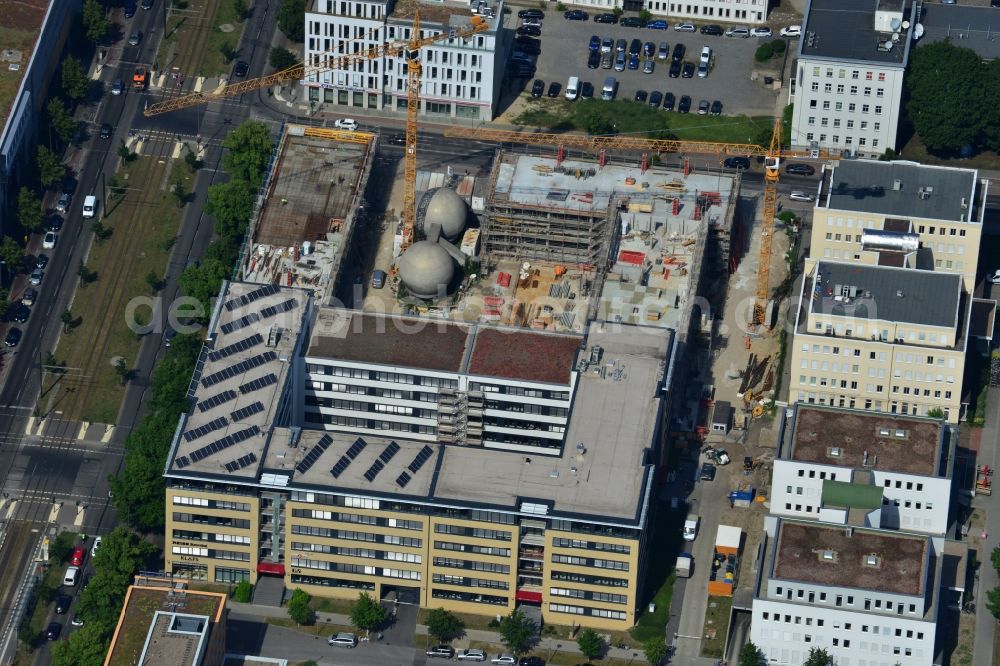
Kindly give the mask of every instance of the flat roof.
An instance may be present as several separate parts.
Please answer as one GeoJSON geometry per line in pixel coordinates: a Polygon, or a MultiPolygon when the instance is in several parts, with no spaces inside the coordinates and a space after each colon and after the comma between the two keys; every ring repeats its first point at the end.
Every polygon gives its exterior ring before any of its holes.
{"type": "Polygon", "coordinates": [[[1000,41],[996,41],[996,35],[1000,30],[1000,17],[994,8],[987,6],[950,5],[923,3],[920,21],[925,30],[923,38],[916,43],[917,47],[948,39],[957,46],[974,50],[983,60],[992,60],[1000,57],[1000,41]]]}
{"type": "Polygon", "coordinates": [[[827,208],[909,218],[921,218],[954,222],[979,223],[972,216],[978,172],[972,169],[932,166],[903,161],[842,160],[832,167],[828,199],[821,196],[817,206],[827,208]]]}
{"type": "MultiPolygon", "coordinates": [[[[170,664],[181,666],[186,663],[171,651],[172,657],[160,659],[158,649],[172,650],[162,639],[154,647],[153,658],[140,662],[140,657],[147,652],[147,638],[157,627],[154,623],[158,613],[163,613],[162,617],[179,614],[207,617],[211,625],[218,624],[225,610],[226,594],[222,593],[197,591],[172,587],[172,582],[164,580],[157,583],[129,586],[120,616],[103,666],[131,666],[141,663],[170,664]]],[[[179,640],[178,648],[189,644],[188,635],[176,634],[165,641],[179,640]]]]}
{"type": "Polygon", "coordinates": [[[833,60],[867,62],[885,65],[905,65],[909,46],[909,30],[903,31],[902,39],[887,51],[882,45],[891,38],[891,31],[875,31],[875,9],[886,12],[903,13],[906,8],[906,0],[810,0],[805,12],[798,56],[809,58],[828,58],[833,60]]]}
{"type": "Polygon", "coordinates": [[[822,261],[817,264],[813,279],[813,296],[810,300],[810,314],[860,319],[879,320],[910,324],[958,329],[963,284],[961,275],[916,269],[822,261]],[[855,295],[850,297],[852,287],[855,295]]]}
{"type": "Polygon", "coordinates": [[[330,308],[319,310],[308,348],[307,355],[389,366],[416,368],[435,371],[460,372],[467,347],[470,343],[471,326],[443,319],[391,316],[330,308]]]}
{"type": "MultiPolygon", "coordinates": [[[[397,23],[410,23],[414,15],[415,11],[419,9],[421,26],[429,24],[447,25],[453,27],[462,27],[468,25],[472,16],[468,2],[452,1],[420,2],[416,0],[402,0],[393,4],[391,12],[386,19],[390,22],[397,23]]],[[[493,19],[489,19],[491,31],[495,30],[503,20],[504,14],[502,10],[503,0],[492,0],[489,4],[494,8],[496,15],[493,19]]],[[[437,45],[446,47],[446,42],[437,45]]]]}
{"type": "Polygon", "coordinates": [[[206,641],[210,628],[210,620],[209,616],[163,611],[156,611],[150,625],[145,645],[138,664],[169,664],[181,666],[200,666],[206,641]]]}
{"type": "Polygon", "coordinates": [[[255,478],[262,456],[262,447],[280,402],[277,398],[284,389],[305,316],[310,310],[311,294],[307,291],[268,285],[228,282],[223,286],[206,342],[202,349],[191,384],[192,407],[182,418],[182,426],[175,440],[168,471],[209,473],[231,477],[255,478]]]}
{"type": "Polygon", "coordinates": [[[599,344],[603,349],[603,365],[579,374],[563,451],[558,458],[452,446],[445,448],[435,490],[435,498],[518,509],[520,500],[551,503],[550,513],[569,513],[629,520],[636,520],[650,469],[646,463],[644,450],[653,445],[661,401],[659,389],[673,342],[673,332],[668,329],[614,325],[594,322],[591,326],[586,342],[588,349],[599,344]],[[621,373],[605,371],[608,366],[621,367],[621,373]]]}
{"type": "Polygon", "coordinates": [[[926,476],[934,475],[938,467],[944,443],[944,422],[933,419],[804,404],[799,403],[795,407],[788,458],[795,461],[851,468],[862,468],[926,476]],[[902,437],[896,436],[900,430],[904,433],[902,437]]]}
{"type": "Polygon", "coordinates": [[[477,331],[468,370],[470,374],[501,378],[522,379],[549,383],[570,384],[577,353],[583,340],[580,336],[543,333],[512,329],[482,328],[477,331]]]}
{"type": "Polygon", "coordinates": [[[777,538],[774,543],[773,578],[776,579],[923,597],[928,565],[928,538],[885,531],[782,519],[779,523],[777,538]],[[876,558],[871,565],[868,561],[873,554],[876,558]]]}
{"type": "Polygon", "coordinates": [[[43,25],[50,0],[0,0],[0,13],[4,18],[3,41],[0,45],[0,128],[6,128],[8,118],[11,112],[43,25]],[[16,68],[12,70],[10,66],[15,64],[16,68]]]}

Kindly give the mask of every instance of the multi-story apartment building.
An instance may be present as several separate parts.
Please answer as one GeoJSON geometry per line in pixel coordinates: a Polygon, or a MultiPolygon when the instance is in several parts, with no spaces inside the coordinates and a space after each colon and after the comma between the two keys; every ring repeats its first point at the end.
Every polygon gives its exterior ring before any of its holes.
{"type": "Polygon", "coordinates": [[[912,3],[906,0],[810,0],[805,13],[802,35],[798,47],[795,79],[790,89],[789,102],[794,104],[791,134],[792,145],[801,148],[819,148],[870,157],[881,155],[888,149],[895,150],[904,74],[912,41],[912,3]]]}
{"type": "Polygon", "coordinates": [[[307,291],[226,283],[192,385],[194,404],[179,424],[166,468],[166,568],[176,576],[224,582],[272,576],[317,595],[354,599],[360,591],[490,616],[524,604],[540,605],[546,622],[622,630],[634,624],[648,555],[646,551],[654,465],[662,450],[674,349],[673,333],[667,329],[592,323],[584,336],[315,308],[307,291]]]}
{"type": "MultiPolygon", "coordinates": [[[[737,22],[754,24],[766,22],[767,18],[769,2],[764,0],[647,0],[643,8],[655,14],[687,19],[695,19],[703,21],[737,22]]],[[[573,4],[592,4],[584,2],[576,2],[573,4]]]]}
{"type": "Polygon", "coordinates": [[[948,529],[949,509],[957,432],[940,420],[799,404],[792,408],[791,418],[782,420],[773,470],[770,509],[772,515],[815,520],[826,523],[944,535],[948,529]]]}
{"type": "Polygon", "coordinates": [[[813,216],[808,267],[820,260],[847,261],[864,264],[917,268],[963,275],[965,291],[972,293],[975,283],[989,180],[980,178],[976,170],[933,166],[897,161],[843,160],[828,168],[822,179],[813,216]]]}
{"type": "Polygon", "coordinates": [[[962,379],[971,306],[960,274],[821,260],[804,277],[792,349],[789,401],[915,415],[938,415],[953,423],[960,417],[962,379]]]}
{"type": "MultiPolygon", "coordinates": [[[[337,56],[364,52],[387,43],[405,41],[411,39],[414,11],[419,9],[421,38],[469,26],[471,14],[468,2],[397,2],[393,0],[313,0],[305,18],[304,60],[308,63],[318,63],[337,56]]],[[[495,16],[487,19],[491,29],[467,38],[449,38],[420,49],[421,72],[420,113],[488,121],[492,119],[499,99],[505,61],[502,36],[503,0],[494,7],[495,16]]],[[[353,67],[313,73],[301,84],[307,88],[310,102],[334,107],[340,113],[354,108],[396,110],[405,115],[407,104],[408,77],[405,53],[400,52],[358,62],[353,67]]]]}
{"type": "Polygon", "coordinates": [[[854,666],[928,666],[936,662],[936,624],[944,604],[951,602],[951,590],[959,591],[964,575],[964,561],[958,547],[942,538],[847,526],[838,526],[771,516],[765,519],[765,553],[752,609],[751,640],[761,649],[769,665],[802,665],[812,647],[826,649],[838,664],[854,666]],[[954,570],[959,570],[958,584],[951,577],[954,570]]]}

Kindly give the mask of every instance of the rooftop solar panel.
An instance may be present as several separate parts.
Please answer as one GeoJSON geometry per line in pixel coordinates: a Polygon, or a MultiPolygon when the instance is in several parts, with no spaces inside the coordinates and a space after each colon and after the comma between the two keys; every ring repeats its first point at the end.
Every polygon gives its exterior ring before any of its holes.
{"type": "Polygon", "coordinates": [[[400,487],[404,489],[411,479],[411,477],[408,473],[404,471],[399,476],[396,480],[396,484],[400,487]]]}
{"type": "Polygon", "coordinates": [[[260,314],[262,318],[268,318],[291,310],[295,308],[297,303],[296,299],[289,299],[273,306],[270,306],[261,310],[260,314]]]}
{"type": "Polygon", "coordinates": [[[241,375],[254,368],[272,361],[276,359],[278,355],[273,351],[267,351],[244,360],[234,365],[220,370],[207,376],[202,378],[202,386],[209,387],[227,379],[241,375]]]}
{"type": "Polygon", "coordinates": [[[229,334],[252,324],[260,320],[260,314],[253,312],[244,316],[237,320],[221,325],[220,330],[225,334],[229,334]]]}
{"type": "Polygon", "coordinates": [[[387,464],[401,448],[395,441],[391,441],[383,452],[379,455],[379,459],[382,463],[387,464]]]}
{"type": "Polygon", "coordinates": [[[356,440],[348,450],[345,455],[353,461],[367,445],[367,442],[363,439],[359,437],[356,440]]]}
{"type": "Polygon", "coordinates": [[[200,412],[205,412],[229,401],[235,399],[238,395],[236,391],[231,390],[227,390],[200,401],[197,406],[200,412]]]}
{"type": "Polygon", "coordinates": [[[408,467],[410,472],[415,473],[420,469],[433,454],[433,448],[429,446],[425,445],[418,453],[408,467]]]}
{"type": "Polygon", "coordinates": [[[184,433],[184,439],[188,442],[190,442],[216,430],[223,428],[228,424],[228,420],[224,417],[219,417],[207,423],[184,433]]]}
{"type": "Polygon", "coordinates": [[[260,402],[258,401],[234,411],[229,415],[233,422],[237,422],[256,414],[264,411],[266,407],[260,402]]]}
{"type": "Polygon", "coordinates": [[[193,463],[198,461],[250,438],[260,432],[259,426],[253,426],[229,435],[212,443],[192,452],[190,456],[193,463]]]}
{"type": "Polygon", "coordinates": [[[346,456],[342,456],[338,462],[331,468],[330,472],[336,480],[347,468],[350,464],[351,461],[346,456]]]}
{"type": "Polygon", "coordinates": [[[250,454],[245,455],[238,459],[230,462],[225,465],[225,469],[230,472],[236,471],[244,468],[256,462],[257,458],[255,454],[251,452],[250,454]]]}
{"type": "Polygon", "coordinates": [[[276,285],[267,285],[253,291],[225,302],[226,311],[230,311],[245,306],[261,298],[277,293],[280,288],[276,285]]]}
{"type": "Polygon", "coordinates": [[[209,360],[214,362],[240,352],[245,351],[263,342],[263,337],[258,333],[254,333],[248,337],[214,351],[208,354],[209,360]]]}
{"type": "Polygon", "coordinates": [[[309,470],[312,466],[332,443],[332,437],[328,435],[324,435],[312,448],[303,459],[296,467],[296,471],[300,473],[304,473],[309,470]]]}
{"type": "Polygon", "coordinates": [[[175,460],[175,465],[178,469],[182,469],[186,467],[190,464],[190,459],[186,456],[178,456],[175,460]]]}
{"type": "Polygon", "coordinates": [[[243,384],[239,387],[239,391],[243,394],[258,390],[277,383],[277,376],[273,373],[261,376],[247,383],[243,384]]]}
{"type": "Polygon", "coordinates": [[[371,467],[364,473],[364,477],[370,482],[374,481],[374,480],[379,473],[384,467],[384,463],[380,460],[375,460],[371,467]]]}

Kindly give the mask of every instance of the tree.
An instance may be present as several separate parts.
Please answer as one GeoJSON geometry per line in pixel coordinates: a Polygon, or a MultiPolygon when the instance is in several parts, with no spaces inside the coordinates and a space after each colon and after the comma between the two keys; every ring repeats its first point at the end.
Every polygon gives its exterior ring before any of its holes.
{"type": "Polygon", "coordinates": [[[648,10],[644,9],[639,12],[638,17],[643,25],[647,25],[652,19],[652,14],[648,10]]]}
{"type": "Polygon", "coordinates": [[[810,649],[808,656],[803,666],[834,666],[834,658],[824,649],[814,647],[810,649]]]}
{"type": "Polygon", "coordinates": [[[78,271],[78,276],[82,285],[86,285],[96,281],[98,274],[97,272],[87,267],[85,263],[81,262],[78,271]]]}
{"type": "Polygon", "coordinates": [[[739,666],[759,666],[761,660],[763,656],[760,649],[751,641],[748,641],[741,650],[739,657],[739,666]]]}
{"type": "Polygon", "coordinates": [[[46,108],[50,125],[64,144],[70,142],[74,135],[76,128],[76,122],[69,113],[65,105],[61,99],[57,98],[52,98],[49,102],[46,108]]]}
{"type": "Polygon", "coordinates": [[[223,42],[219,47],[219,52],[223,57],[224,63],[228,64],[234,60],[237,54],[237,52],[229,42],[223,42]]]}
{"type": "Polygon", "coordinates": [[[991,552],[991,562],[994,569],[1000,572],[1000,546],[996,546],[991,552]]]}
{"type": "Polygon", "coordinates": [[[156,547],[125,527],[119,527],[103,537],[101,547],[93,558],[94,572],[90,583],[80,596],[77,606],[77,612],[85,621],[87,626],[92,623],[106,627],[110,633],[117,622],[128,586],[132,581],[133,576],[157,551],[156,547]]]}
{"type": "Polygon", "coordinates": [[[754,57],[755,61],[761,63],[765,62],[771,58],[774,54],[773,44],[771,42],[767,42],[761,45],[755,50],[754,57]]]}
{"type": "Polygon", "coordinates": [[[223,157],[223,167],[233,178],[245,181],[255,188],[260,185],[274,146],[268,127],[263,122],[247,121],[231,132],[222,143],[227,152],[223,157]]]}
{"type": "Polygon", "coordinates": [[[18,199],[18,210],[17,214],[18,220],[23,230],[28,231],[35,229],[41,226],[43,219],[43,215],[41,202],[32,190],[26,186],[22,186],[19,192],[18,199]]]}
{"type": "Polygon", "coordinates": [[[428,613],[425,623],[428,629],[428,633],[439,642],[445,642],[462,634],[465,628],[464,623],[459,617],[452,612],[441,608],[437,608],[428,613]]]}
{"type": "Polygon", "coordinates": [[[124,386],[130,379],[133,371],[128,365],[126,361],[123,357],[119,357],[115,362],[114,367],[117,375],[118,375],[120,384],[124,386]]]}
{"type": "Polygon", "coordinates": [[[587,100],[582,103],[576,111],[576,121],[578,125],[588,133],[595,136],[600,135],[608,135],[614,133],[614,124],[607,111],[599,106],[600,103],[592,100],[587,100]]]}
{"type": "Polygon", "coordinates": [[[538,631],[534,622],[518,609],[514,609],[511,613],[500,620],[499,632],[503,643],[516,655],[522,654],[529,649],[538,631]]]}
{"type": "Polygon", "coordinates": [[[601,637],[592,628],[584,628],[579,634],[577,638],[577,644],[580,651],[587,659],[596,659],[603,653],[603,643],[601,637]]]}
{"type": "Polygon", "coordinates": [[[4,236],[2,241],[0,241],[0,260],[6,264],[8,270],[12,272],[19,270],[24,266],[25,256],[25,251],[11,236],[4,236]]]}
{"type": "Polygon", "coordinates": [[[91,228],[96,240],[100,243],[110,238],[114,231],[112,227],[105,226],[100,220],[96,220],[91,224],[91,228]]]}
{"type": "Polygon", "coordinates": [[[278,26],[285,35],[294,42],[301,43],[304,41],[305,23],[306,0],[282,0],[281,4],[278,10],[277,17],[278,26]]]}
{"type": "Polygon", "coordinates": [[[232,0],[232,7],[238,21],[242,21],[245,20],[248,14],[248,5],[246,0],[232,0]]]}
{"type": "Polygon", "coordinates": [[[189,194],[185,188],[183,182],[177,179],[174,183],[171,189],[171,193],[174,197],[177,203],[178,208],[182,208],[187,201],[189,196],[189,194]]]}
{"type": "Polygon", "coordinates": [[[233,599],[238,602],[243,603],[248,603],[252,600],[253,586],[249,581],[246,580],[239,582],[233,591],[233,599]]]}
{"type": "Polygon", "coordinates": [[[138,156],[137,153],[133,152],[127,145],[123,139],[118,149],[118,154],[123,160],[126,164],[130,163],[139,157],[138,156]]]}
{"type": "Polygon", "coordinates": [[[117,199],[121,198],[125,195],[126,189],[116,174],[113,174],[108,180],[107,184],[109,195],[109,199],[117,199]]]}
{"type": "Polygon", "coordinates": [[[86,71],[80,61],[72,56],[67,56],[62,62],[62,67],[61,82],[63,91],[67,98],[73,101],[78,101],[84,98],[90,84],[86,71]]]}
{"type": "Polygon", "coordinates": [[[5,287],[0,286],[0,317],[5,316],[12,309],[14,304],[9,301],[9,290],[5,287]]]}
{"type": "Polygon", "coordinates": [[[904,80],[909,99],[906,105],[907,116],[927,150],[936,154],[957,154],[966,146],[976,146],[993,113],[990,97],[996,94],[984,85],[989,73],[978,54],[970,49],[958,47],[946,40],[928,44],[912,51],[910,63],[904,80]]]}
{"type": "Polygon", "coordinates": [[[43,145],[39,145],[36,157],[36,162],[39,169],[39,175],[41,184],[48,189],[61,182],[65,175],[65,169],[58,156],[53,153],[49,148],[43,145]]]}
{"type": "Polygon", "coordinates": [[[73,321],[73,316],[70,310],[67,308],[61,313],[60,319],[63,325],[63,332],[68,333],[71,329],[73,321]]]}
{"type": "Polygon", "coordinates": [[[160,277],[155,271],[150,271],[145,278],[146,283],[150,287],[151,293],[155,293],[161,289],[163,285],[160,277]]]}
{"type": "Polygon", "coordinates": [[[230,271],[228,265],[214,259],[205,259],[198,264],[185,269],[178,279],[178,283],[184,294],[200,301],[203,305],[203,310],[207,313],[211,312],[210,305],[212,299],[218,296],[222,281],[229,277],[230,271]]]}
{"type": "Polygon", "coordinates": [[[364,630],[369,633],[382,624],[385,620],[387,613],[386,609],[375,599],[367,593],[363,592],[359,594],[358,600],[351,605],[349,613],[350,620],[353,625],[360,630],[364,630]]]}
{"type": "Polygon", "coordinates": [[[220,183],[210,186],[208,190],[205,211],[215,219],[214,229],[219,236],[227,238],[237,238],[242,236],[246,224],[252,214],[254,201],[253,192],[245,181],[232,180],[225,183],[220,183]]]}
{"type": "Polygon", "coordinates": [[[51,652],[53,666],[101,666],[104,662],[109,645],[110,639],[105,630],[100,624],[88,624],[73,631],[66,640],[62,640],[52,643],[51,652]]]}
{"type": "Polygon", "coordinates": [[[281,71],[292,67],[300,62],[299,57],[289,50],[282,47],[273,47],[269,53],[269,64],[276,70],[281,71]]]}
{"type": "Polygon", "coordinates": [[[198,159],[197,154],[189,149],[186,153],[184,158],[185,162],[192,172],[197,170],[201,168],[203,164],[202,160],[198,159]]]}
{"type": "Polygon", "coordinates": [[[296,588],[293,593],[287,604],[287,610],[290,618],[299,625],[307,625],[312,623],[313,619],[313,610],[309,607],[310,595],[300,588],[296,588]]]}
{"type": "Polygon", "coordinates": [[[664,636],[660,635],[652,638],[645,642],[643,646],[643,650],[647,661],[654,666],[658,664],[664,659],[667,654],[667,648],[664,636]]]}
{"type": "Polygon", "coordinates": [[[97,0],[85,0],[83,7],[82,18],[86,33],[87,39],[95,44],[101,42],[107,34],[110,24],[106,16],[105,10],[97,0]]]}

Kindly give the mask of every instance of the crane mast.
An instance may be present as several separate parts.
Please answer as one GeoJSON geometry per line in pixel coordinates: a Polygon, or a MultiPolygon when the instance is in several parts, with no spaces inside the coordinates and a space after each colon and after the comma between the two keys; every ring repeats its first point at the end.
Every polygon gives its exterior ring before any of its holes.
{"type": "Polygon", "coordinates": [[[404,189],[402,209],[402,234],[401,251],[405,251],[411,244],[415,233],[416,183],[417,162],[416,157],[421,70],[422,66],[419,59],[419,11],[415,11],[414,16],[410,43],[406,53],[406,61],[408,78],[406,127],[404,165],[404,189]]]}

